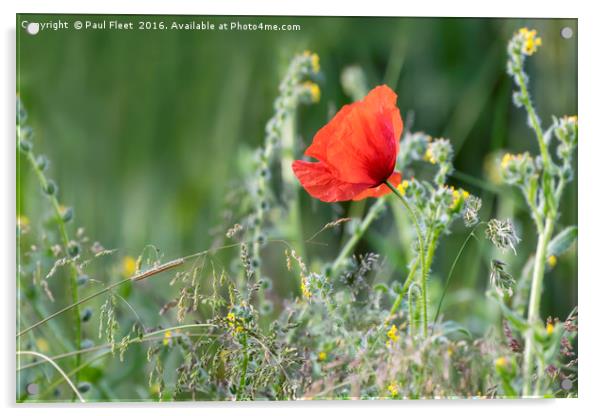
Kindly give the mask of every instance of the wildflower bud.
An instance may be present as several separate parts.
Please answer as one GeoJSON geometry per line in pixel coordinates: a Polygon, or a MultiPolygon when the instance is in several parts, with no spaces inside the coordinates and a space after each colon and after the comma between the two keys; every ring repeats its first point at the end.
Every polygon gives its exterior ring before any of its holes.
{"type": "Polygon", "coordinates": [[[345,68],[344,68],[341,74],[341,84],[345,93],[355,101],[361,100],[368,92],[366,78],[364,72],[360,66],[350,66],[345,68]]]}
{"type": "Polygon", "coordinates": [[[260,307],[260,313],[263,315],[268,315],[273,312],[274,307],[272,302],[268,300],[264,300],[260,307]]]}
{"type": "Polygon", "coordinates": [[[486,235],[489,240],[497,247],[504,251],[510,248],[516,256],[515,246],[519,243],[520,240],[516,233],[513,225],[509,218],[503,221],[492,219],[487,223],[486,235]]]}
{"type": "Polygon", "coordinates": [[[251,267],[254,269],[256,269],[260,267],[260,260],[257,258],[255,258],[251,260],[251,267]]]}
{"type": "Polygon", "coordinates": [[[512,96],[514,105],[518,108],[519,108],[523,107],[526,103],[528,99],[528,97],[527,97],[519,91],[515,91],[512,96]]]}
{"type": "Polygon", "coordinates": [[[267,240],[266,237],[262,234],[261,234],[257,236],[256,241],[260,246],[266,245],[265,244],[267,240]]]}
{"type": "Polygon", "coordinates": [[[82,322],[88,322],[92,316],[92,310],[89,308],[85,308],[81,315],[81,318],[82,322]]]}
{"type": "Polygon", "coordinates": [[[259,282],[260,285],[263,290],[269,290],[271,289],[273,285],[272,281],[269,277],[265,277],[265,276],[261,278],[259,282]]]}
{"type": "Polygon", "coordinates": [[[442,164],[448,161],[452,158],[453,154],[453,149],[449,140],[444,138],[439,138],[430,143],[428,147],[425,155],[425,159],[429,162],[433,164],[442,164]]]}
{"type": "Polygon", "coordinates": [[[30,152],[33,146],[31,142],[25,139],[20,139],[19,142],[19,147],[22,152],[26,153],[30,152]]]}
{"type": "Polygon", "coordinates": [[[48,164],[48,159],[43,155],[39,155],[36,160],[36,168],[37,166],[38,170],[43,171],[47,168],[48,164]]]}
{"type": "Polygon", "coordinates": [[[22,102],[19,97],[17,97],[16,104],[16,108],[17,124],[22,125],[27,119],[28,115],[26,110],[22,103],[22,102]]]}
{"type": "Polygon", "coordinates": [[[18,132],[19,134],[19,139],[21,140],[25,140],[30,142],[33,141],[34,135],[33,129],[29,126],[22,126],[24,127],[20,127],[18,132]]]}
{"type": "Polygon", "coordinates": [[[71,221],[73,217],[73,208],[71,207],[63,207],[61,217],[64,223],[71,221]]]}
{"type": "Polygon", "coordinates": [[[77,277],[77,285],[82,286],[89,282],[89,276],[85,274],[84,274],[77,277]]]}
{"type": "Polygon", "coordinates": [[[537,171],[536,164],[528,152],[522,154],[514,155],[507,153],[503,156],[500,164],[502,177],[506,183],[513,185],[524,185],[528,183],[530,179],[537,175],[537,171]]]}
{"type": "Polygon", "coordinates": [[[54,181],[50,180],[48,180],[44,189],[44,191],[48,196],[56,195],[58,188],[54,181]]]}
{"type": "Polygon", "coordinates": [[[78,243],[74,241],[70,241],[67,247],[67,251],[70,256],[72,257],[76,257],[80,252],[80,247],[78,243]]]}
{"type": "Polygon", "coordinates": [[[260,177],[264,178],[265,179],[269,179],[270,173],[269,169],[265,168],[261,168],[259,172],[260,177]]]}
{"type": "Polygon", "coordinates": [[[304,83],[299,87],[299,97],[300,101],[307,104],[316,103],[320,101],[321,93],[319,86],[315,82],[308,81],[304,83]]]}
{"type": "Polygon", "coordinates": [[[87,382],[80,382],[77,387],[80,393],[84,393],[88,392],[91,388],[91,384],[87,382]]]}

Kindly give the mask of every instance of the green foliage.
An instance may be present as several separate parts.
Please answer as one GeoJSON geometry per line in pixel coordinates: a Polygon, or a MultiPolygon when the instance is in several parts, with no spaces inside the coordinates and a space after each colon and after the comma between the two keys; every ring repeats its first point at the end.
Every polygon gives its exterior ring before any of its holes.
{"type": "MultiPolygon", "coordinates": [[[[569,250],[577,239],[575,189],[576,117],[554,118],[549,130],[542,131],[526,81],[526,57],[536,54],[533,97],[542,97],[541,115],[576,109],[572,60],[575,48],[551,35],[572,21],[529,21],[545,34],[546,46],[538,45],[534,34],[518,32],[508,45],[509,63],[505,69],[499,37],[510,36],[519,23],[511,20],[299,18],[307,33],[244,37],[207,33],[202,42],[159,33],[104,38],[83,31],[78,41],[98,58],[98,68],[65,66],[64,59],[50,60],[50,52],[74,50],[75,41],[59,32],[53,38],[20,39],[20,98],[17,102],[18,148],[18,349],[37,351],[55,359],[86,400],[289,400],[301,398],[393,398],[575,396],[577,391],[576,251],[569,250]],[[404,179],[394,196],[345,204],[319,204],[302,193],[287,167],[334,110],[384,81],[398,92],[405,125],[397,165],[404,179]],[[506,68],[519,88],[513,100],[528,111],[528,123],[538,140],[527,141],[511,107],[506,68]],[[82,73],[89,74],[87,102],[81,101],[82,73]],[[533,275],[546,274],[540,289],[532,290],[533,275]],[[155,51],[166,54],[148,73],[155,51]],[[322,64],[313,52],[301,52],[304,45],[316,46],[322,64]],[[524,376],[528,356],[533,358],[530,378],[524,376]],[[530,295],[539,291],[541,302],[533,308],[530,295]],[[48,82],[64,72],[69,82],[48,82]],[[521,152],[501,157],[503,147],[521,152]],[[130,51],[132,45],[140,47],[136,62],[130,51]],[[445,134],[435,139],[420,130],[445,134]],[[191,58],[186,66],[178,63],[182,55],[191,58]],[[223,50],[233,61],[224,67],[223,50]],[[553,44],[557,55],[544,52],[553,44]]],[[[18,401],[72,400],[75,394],[49,364],[18,356],[18,401]],[[41,386],[37,395],[27,394],[30,382],[41,386]]]]}

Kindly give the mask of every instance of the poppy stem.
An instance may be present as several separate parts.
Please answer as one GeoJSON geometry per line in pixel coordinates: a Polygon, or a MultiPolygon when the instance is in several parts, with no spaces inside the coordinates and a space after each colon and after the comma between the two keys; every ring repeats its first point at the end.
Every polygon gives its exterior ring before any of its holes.
{"type": "Polygon", "coordinates": [[[407,200],[389,181],[385,181],[385,183],[400,200],[409,213],[412,222],[415,228],[419,246],[419,256],[421,271],[423,277],[421,287],[422,285],[423,321],[423,333],[425,337],[428,335],[428,324],[426,302],[427,302],[426,289],[426,272],[427,274],[426,266],[424,242],[419,222],[415,212],[407,200]]]}

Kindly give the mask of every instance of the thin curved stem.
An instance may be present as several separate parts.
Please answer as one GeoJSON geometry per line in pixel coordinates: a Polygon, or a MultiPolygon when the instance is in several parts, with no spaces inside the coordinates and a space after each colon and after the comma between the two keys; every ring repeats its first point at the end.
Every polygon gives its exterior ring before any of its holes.
{"type": "Polygon", "coordinates": [[[74,393],[81,402],[84,403],[86,402],[79,392],[77,388],[69,378],[65,372],[49,357],[43,354],[33,351],[16,351],[16,355],[31,355],[36,357],[41,358],[50,363],[65,380],[73,391],[74,393]]]}
{"type": "Polygon", "coordinates": [[[441,296],[439,301],[435,316],[433,322],[436,322],[440,313],[443,301],[450,283],[452,276],[457,264],[471,237],[477,239],[474,233],[477,227],[484,223],[479,223],[474,227],[464,241],[453,262],[448,274],[444,288],[441,296]]]}

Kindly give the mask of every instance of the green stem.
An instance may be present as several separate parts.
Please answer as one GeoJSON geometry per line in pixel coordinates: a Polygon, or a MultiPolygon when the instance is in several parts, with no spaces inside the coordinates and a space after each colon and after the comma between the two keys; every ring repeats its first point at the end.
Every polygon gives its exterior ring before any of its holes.
{"type": "MultiPolygon", "coordinates": [[[[416,231],[419,247],[419,255],[422,277],[421,281],[422,283],[422,298],[423,320],[423,334],[426,338],[428,334],[428,322],[426,302],[427,297],[426,294],[426,277],[427,271],[425,254],[425,247],[419,223],[416,214],[405,197],[388,181],[384,182],[400,200],[408,212],[416,231]]],[[[432,254],[431,259],[432,261],[432,254]]]]}
{"type": "Polygon", "coordinates": [[[239,385],[236,392],[236,399],[237,401],[242,398],[242,394],[246,387],[246,376],[248,365],[248,360],[249,360],[247,348],[247,339],[245,334],[242,341],[244,353],[240,378],[239,385]]]}
{"type": "Polygon", "coordinates": [[[435,323],[437,321],[442,305],[445,296],[454,271],[458,261],[461,256],[471,237],[475,239],[474,230],[481,224],[477,224],[471,231],[464,241],[453,262],[448,274],[443,291],[441,295],[433,322],[435,323]]]}
{"type": "Polygon", "coordinates": [[[428,334],[428,306],[427,287],[427,283],[428,273],[431,267],[437,242],[441,229],[437,228],[432,233],[432,235],[429,239],[424,267],[421,271],[421,285],[423,289],[422,305],[423,327],[423,336],[426,338],[428,334]]]}
{"type": "Polygon", "coordinates": [[[401,305],[401,303],[410,285],[414,281],[414,276],[416,272],[418,264],[418,261],[414,261],[411,266],[410,271],[402,288],[391,308],[389,313],[389,317],[392,317],[397,311],[401,305]]]}
{"type": "MultiPolygon", "coordinates": [[[[72,303],[77,304],[73,309],[73,320],[75,335],[75,345],[79,347],[81,343],[81,319],[78,304],[79,297],[77,279],[79,272],[74,263],[70,263],[70,290],[72,303]]],[[[69,255],[68,251],[70,240],[62,214],[58,200],[54,194],[48,195],[56,217],[60,235],[63,243],[66,254],[69,255]]],[[[36,174],[43,190],[47,190],[48,181],[42,170],[39,168],[32,151],[27,153],[28,159],[36,174]]],[[[75,367],[79,366],[81,362],[80,356],[76,354],[75,361],[75,367]]],[[[78,381],[76,377],[75,382],[78,381]]]]}
{"type": "MultiPolygon", "coordinates": [[[[528,398],[531,394],[531,381],[534,363],[535,347],[535,327],[539,320],[539,313],[545,268],[547,256],[547,248],[553,232],[554,226],[554,218],[551,216],[547,216],[543,232],[539,235],[534,263],[529,302],[528,315],[528,319],[529,327],[525,336],[526,340],[524,353],[523,372],[523,396],[528,398]]],[[[534,394],[539,395],[538,390],[534,394]]]]}
{"type": "Polygon", "coordinates": [[[543,133],[539,119],[535,111],[534,107],[527,89],[524,72],[522,69],[517,76],[522,96],[525,97],[525,106],[528,116],[531,125],[535,131],[541,154],[544,170],[549,172],[550,168],[551,162],[548,150],[544,140],[543,133]]]}

